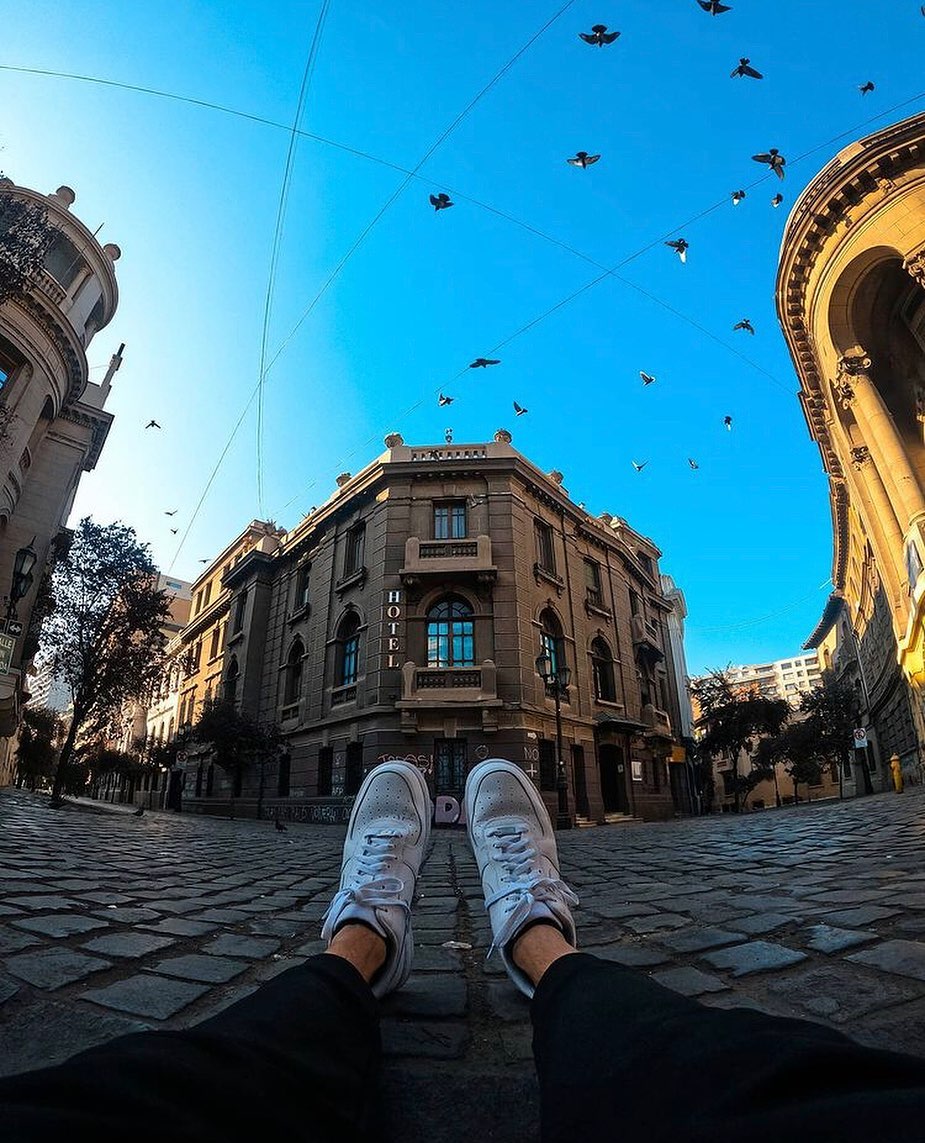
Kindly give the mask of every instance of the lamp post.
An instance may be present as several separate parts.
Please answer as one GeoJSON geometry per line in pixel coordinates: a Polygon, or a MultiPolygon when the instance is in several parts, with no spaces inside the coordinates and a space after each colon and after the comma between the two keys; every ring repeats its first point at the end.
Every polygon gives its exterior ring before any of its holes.
{"type": "Polygon", "coordinates": [[[33,547],[35,536],[28,545],[18,550],[15,557],[11,586],[6,614],[8,621],[16,618],[16,603],[28,593],[33,581],[32,573],[38,558],[33,547]]]}
{"type": "Polygon", "coordinates": [[[570,668],[563,664],[554,666],[551,656],[544,650],[535,660],[537,672],[543,680],[548,694],[552,695],[555,699],[557,787],[558,805],[556,824],[556,830],[565,830],[573,828],[568,806],[568,789],[562,742],[561,699],[567,692],[571,676],[570,668]]]}

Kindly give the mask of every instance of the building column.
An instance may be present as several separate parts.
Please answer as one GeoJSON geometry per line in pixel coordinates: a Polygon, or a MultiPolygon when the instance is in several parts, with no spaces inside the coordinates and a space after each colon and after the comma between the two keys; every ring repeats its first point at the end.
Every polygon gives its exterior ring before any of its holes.
{"type": "Polygon", "coordinates": [[[904,535],[915,521],[925,516],[925,499],[892,417],[882,400],[870,374],[871,360],[861,347],[855,347],[838,360],[836,380],[832,384],[843,407],[852,411],[884,486],[895,489],[897,502],[894,508],[904,535]]]}

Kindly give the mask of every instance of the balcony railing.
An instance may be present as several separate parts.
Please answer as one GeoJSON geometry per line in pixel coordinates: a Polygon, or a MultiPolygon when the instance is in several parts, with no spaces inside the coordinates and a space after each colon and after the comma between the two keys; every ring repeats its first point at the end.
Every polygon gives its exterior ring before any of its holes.
{"type": "Polygon", "coordinates": [[[428,576],[447,576],[474,575],[481,581],[493,581],[497,574],[497,569],[492,562],[492,551],[491,538],[485,534],[470,539],[423,540],[417,537],[410,537],[406,540],[404,565],[399,571],[405,585],[410,585],[428,576]]]}
{"type": "Polygon", "coordinates": [[[646,704],[642,710],[642,720],[656,735],[670,738],[672,733],[669,715],[664,711],[657,708],[652,704],[646,704]]]}
{"type": "Polygon", "coordinates": [[[488,701],[497,701],[496,668],[493,660],[484,660],[479,667],[420,667],[410,661],[404,665],[402,675],[402,703],[440,705],[464,702],[477,703],[488,701]]]}

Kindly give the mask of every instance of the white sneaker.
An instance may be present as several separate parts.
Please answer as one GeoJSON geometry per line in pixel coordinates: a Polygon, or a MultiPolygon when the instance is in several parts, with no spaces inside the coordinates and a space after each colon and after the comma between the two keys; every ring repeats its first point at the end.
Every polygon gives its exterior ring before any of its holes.
{"type": "Polygon", "coordinates": [[[411,905],[419,872],[430,836],[431,805],[425,780],[418,768],[401,760],[381,764],[368,774],[357,795],[350,818],[344,848],[340,887],[323,919],[322,939],[329,944],[338,929],[348,922],[364,922],[385,939],[387,946],[386,962],[372,983],[372,992],[379,998],[402,986],[411,972],[414,945],[411,930],[411,905]]]}
{"type": "Polygon", "coordinates": [[[569,907],[579,904],[577,896],[560,878],[555,837],[550,819],[537,789],[519,766],[505,760],[491,759],[479,764],[468,774],[465,795],[468,834],[481,875],[486,907],[492,925],[493,941],[488,956],[499,949],[508,974],[520,990],[531,997],[535,989],[525,974],[515,965],[509,952],[522,929],[537,921],[547,921],[559,927],[570,944],[577,945],[574,922],[569,907]]]}

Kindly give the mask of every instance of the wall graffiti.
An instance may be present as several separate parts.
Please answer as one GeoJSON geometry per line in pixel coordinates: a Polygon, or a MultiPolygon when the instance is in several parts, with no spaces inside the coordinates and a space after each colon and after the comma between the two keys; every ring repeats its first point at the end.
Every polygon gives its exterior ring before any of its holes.
{"type": "Polygon", "coordinates": [[[386,753],[379,755],[376,759],[376,764],[392,761],[404,761],[416,766],[424,775],[429,776],[433,774],[434,764],[433,755],[417,754],[410,753],[405,755],[401,755],[390,753],[386,753]]]}

